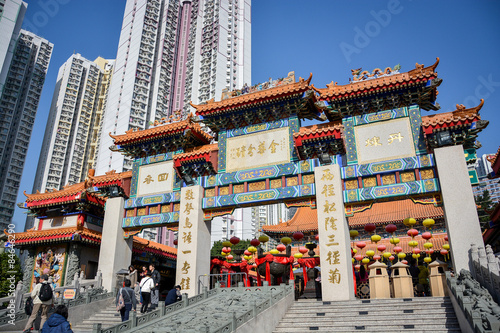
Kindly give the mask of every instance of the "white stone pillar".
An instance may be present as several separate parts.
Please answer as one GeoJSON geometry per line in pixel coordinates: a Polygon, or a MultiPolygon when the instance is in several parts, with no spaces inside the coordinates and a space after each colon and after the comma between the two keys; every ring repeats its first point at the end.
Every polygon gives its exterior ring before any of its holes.
{"type": "Polygon", "coordinates": [[[210,266],[210,253],[211,245],[210,222],[205,222],[202,208],[203,188],[199,185],[181,188],[180,216],[179,220],[178,243],[176,274],[176,284],[181,286],[182,293],[186,293],[191,297],[202,292],[198,288],[198,278],[200,275],[209,274],[210,266]]]}
{"type": "Polygon", "coordinates": [[[455,272],[459,273],[461,269],[472,270],[472,262],[469,266],[469,250],[474,242],[479,247],[484,247],[479,221],[469,176],[466,164],[462,145],[434,149],[434,152],[441,191],[446,225],[451,251],[451,256],[455,272]]]}
{"type": "Polygon", "coordinates": [[[100,248],[98,269],[102,274],[102,285],[108,292],[113,291],[116,286],[116,273],[122,269],[127,269],[131,262],[132,254],[133,238],[124,239],[122,225],[124,213],[124,197],[107,198],[105,208],[105,212],[103,224],[101,244],[100,248]]]}
{"type": "Polygon", "coordinates": [[[349,230],[347,221],[345,215],[342,186],[339,165],[329,165],[315,168],[316,200],[317,208],[321,274],[322,296],[323,301],[330,301],[351,300],[355,298],[354,289],[353,273],[351,255],[349,230]]]}

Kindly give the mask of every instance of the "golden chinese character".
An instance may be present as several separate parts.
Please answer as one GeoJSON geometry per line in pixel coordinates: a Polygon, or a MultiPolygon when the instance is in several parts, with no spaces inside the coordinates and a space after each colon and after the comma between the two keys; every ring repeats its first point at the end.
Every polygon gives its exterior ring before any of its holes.
{"type": "Polygon", "coordinates": [[[333,185],[324,185],[321,193],[326,196],[334,196],[334,190],[333,185]]]}
{"type": "Polygon", "coordinates": [[[382,144],[380,142],[380,137],[375,137],[371,138],[370,140],[370,138],[366,140],[365,145],[366,146],[381,146],[382,144]]]}
{"type": "Polygon", "coordinates": [[[182,274],[188,274],[190,268],[191,268],[190,264],[186,261],[185,261],[181,270],[182,272],[182,274]]]}
{"type": "Polygon", "coordinates": [[[167,181],[168,177],[169,174],[167,173],[163,173],[158,175],[158,180],[159,182],[166,181],[167,181]]]}
{"type": "Polygon", "coordinates": [[[398,140],[400,143],[403,138],[403,137],[399,131],[398,133],[394,133],[389,135],[388,144],[394,143],[393,142],[394,140],[398,140]]]}
{"type": "Polygon", "coordinates": [[[183,241],[189,244],[190,244],[192,239],[191,232],[183,232],[183,241]]]}
{"type": "Polygon", "coordinates": [[[327,199],[325,202],[324,208],[324,212],[326,213],[330,213],[331,212],[336,211],[335,204],[336,203],[331,203],[330,205],[327,199]]]}
{"type": "Polygon", "coordinates": [[[236,148],[236,156],[239,157],[245,157],[245,154],[246,148],[247,147],[243,146],[240,148],[236,148]]]}
{"type": "Polygon", "coordinates": [[[341,279],[341,275],[338,269],[334,269],[336,270],[334,271],[330,269],[329,276],[330,277],[328,279],[330,283],[335,284],[340,284],[341,279]]]}
{"type": "Polygon", "coordinates": [[[190,278],[188,277],[186,278],[182,278],[180,284],[182,290],[189,290],[190,288],[190,278]]]}
{"type": "Polygon", "coordinates": [[[192,207],[192,203],[186,203],[186,206],[184,212],[188,215],[191,213],[189,212],[195,208],[192,207]]]}
{"type": "Polygon", "coordinates": [[[154,181],[151,175],[148,175],[143,182],[143,183],[147,183],[148,185],[152,182],[154,182],[154,181]]]}
{"type": "Polygon", "coordinates": [[[261,142],[258,147],[258,154],[263,154],[265,151],[265,142],[261,142]]]}
{"type": "Polygon", "coordinates": [[[186,194],[185,199],[188,200],[192,200],[194,199],[193,190],[190,189],[186,191],[186,194]]]}
{"type": "Polygon", "coordinates": [[[326,246],[336,246],[340,244],[337,242],[335,242],[335,235],[328,235],[327,238],[328,236],[328,241],[330,242],[326,243],[326,246]]]}
{"type": "Polygon", "coordinates": [[[325,220],[325,229],[328,230],[328,226],[329,227],[334,230],[338,230],[337,229],[335,222],[338,220],[332,217],[326,217],[325,220]]]}
{"type": "Polygon", "coordinates": [[[181,252],[184,254],[188,254],[191,253],[191,250],[186,250],[181,252]]]}
{"type": "Polygon", "coordinates": [[[330,169],[327,169],[323,170],[323,175],[321,179],[321,180],[325,181],[323,180],[331,180],[335,177],[334,176],[330,171],[330,169]]]}
{"type": "Polygon", "coordinates": [[[273,140],[270,145],[269,148],[270,150],[271,148],[271,153],[276,153],[276,146],[279,146],[279,144],[274,142],[274,140],[273,140]]]}
{"type": "Polygon", "coordinates": [[[335,265],[340,264],[340,260],[339,259],[340,255],[339,251],[329,251],[327,254],[327,259],[326,259],[331,265],[335,265]]]}
{"type": "Polygon", "coordinates": [[[189,223],[189,219],[187,216],[186,219],[184,226],[186,228],[190,228],[194,225],[190,222],[189,223]]]}
{"type": "Polygon", "coordinates": [[[250,144],[250,146],[248,148],[248,154],[249,156],[253,156],[253,150],[257,149],[256,148],[252,146],[252,144],[250,144]]]}

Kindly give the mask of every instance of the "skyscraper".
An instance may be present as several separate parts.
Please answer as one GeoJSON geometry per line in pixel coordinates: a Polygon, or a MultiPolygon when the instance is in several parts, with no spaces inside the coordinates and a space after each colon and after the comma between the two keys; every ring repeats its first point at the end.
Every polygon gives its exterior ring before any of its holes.
{"type": "MultiPolygon", "coordinates": [[[[46,74],[48,69],[53,47],[52,43],[25,30],[21,30],[16,34],[14,29],[7,54],[3,63],[0,75],[0,86],[1,90],[0,103],[0,230],[4,229],[11,221],[14,211],[16,200],[32,130],[46,74]]],[[[4,10],[7,6],[8,2],[4,2],[4,10]]],[[[4,19],[3,16],[0,21],[0,27],[4,19]]],[[[25,8],[25,3],[18,8],[25,8]]],[[[0,36],[5,32],[0,29],[0,36]]],[[[18,16],[18,20],[23,18],[18,16]]]]}
{"type": "Polygon", "coordinates": [[[115,67],[104,118],[99,151],[96,168],[96,175],[113,169],[119,171],[131,169],[132,162],[119,153],[113,153],[107,148],[114,144],[108,133],[121,134],[132,128],[145,129],[156,120],[170,116],[177,110],[190,111],[189,101],[198,104],[214,98],[219,100],[223,89],[231,90],[251,83],[251,30],[251,0],[127,0],[117,54],[115,67]]]}
{"type": "Polygon", "coordinates": [[[2,90],[5,79],[12,57],[12,51],[20,31],[25,13],[28,5],[24,2],[19,0],[0,0],[0,75],[0,87],[0,93],[2,90]]]}
{"type": "Polygon", "coordinates": [[[67,184],[73,184],[83,181],[86,177],[93,160],[102,112],[106,99],[107,88],[113,62],[99,57],[95,62],[86,59],[79,54],[73,54],[60,68],[58,74],[50,111],[39,160],[33,191],[39,190],[43,192],[48,189],[60,189],[67,184]]]}

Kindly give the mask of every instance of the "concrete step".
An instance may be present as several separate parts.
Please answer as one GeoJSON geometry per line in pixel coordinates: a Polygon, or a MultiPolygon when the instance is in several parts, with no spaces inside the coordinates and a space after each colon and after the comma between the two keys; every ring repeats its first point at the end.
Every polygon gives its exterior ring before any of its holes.
{"type": "Polygon", "coordinates": [[[293,325],[289,324],[286,326],[279,326],[272,332],[277,333],[288,332],[286,333],[315,331],[316,332],[400,332],[404,331],[405,332],[409,331],[436,332],[440,331],[447,332],[461,332],[458,323],[443,324],[430,322],[426,323],[410,323],[398,325],[383,323],[378,325],[364,322],[356,324],[351,322],[350,324],[332,325],[323,325],[311,324],[307,326],[297,326],[295,322],[293,325]]]}

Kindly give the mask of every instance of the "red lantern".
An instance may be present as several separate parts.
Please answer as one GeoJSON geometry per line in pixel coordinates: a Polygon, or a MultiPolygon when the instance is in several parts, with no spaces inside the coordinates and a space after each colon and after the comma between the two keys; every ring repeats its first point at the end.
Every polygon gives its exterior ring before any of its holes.
{"type": "Polygon", "coordinates": [[[246,256],[251,256],[252,254],[250,251],[246,250],[244,252],[245,257],[246,256]]]}
{"type": "Polygon", "coordinates": [[[396,258],[395,257],[391,255],[388,259],[391,261],[392,261],[396,258]]]}
{"type": "Polygon", "coordinates": [[[251,245],[255,247],[259,246],[260,245],[260,241],[257,239],[252,239],[250,242],[251,245]]]}
{"type": "Polygon", "coordinates": [[[298,241],[302,239],[304,236],[305,235],[301,232],[297,231],[298,232],[293,233],[292,237],[296,240],[298,241]]]}
{"type": "Polygon", "coordinates": [[[356,245],[358,248],[363,249],[365,246],[366,248],[366,243],[363,241],[359,241],[361,242],[357,242],[356,245]]]}
{"type": "Polygon", "coordinates": [[[225,258],[228,260],[233,260],[233,255],[229,255],[225,258]]]}
{"type": "Polygon", "coordinates": [[[360,254],[359,254],[354,257],[357,261],[361,261],[362,260],[364,256],[360,254]]]}
{"type": "Polygon", "coordinates": [[[441,255],[446,256],[448,253],[448,251],[443,249],[440,251],[440,253],[441,255]]]}
{"type": "Polygon", "coordinates": [[[173,242],[173,243],[176,247],[178,244],[178,239],[175,239],[173,242]]]}
{"type": "Polygon", "coordinates": [[[378,251],[382,252],[386,250],[386,246],[384,245],[378,245],[377,248],[378,251]]]}
{"type": "Polygon", "coordinates": [[[412,238],[418,235],[419,231],[418,233],[418,230],[414,229],[410,229],[410,231],[409,229],[407,233],[408,235],[408,236],[412,237],[412,238]]]}
{"type": "Polygon", "coordinates": [[[446,234],[444,238],[446,242],[447,240],[448,242],[448,235],[446,234]]]}
{"type": "Polygon", "coordinates": [[[414,248],[412,251],[413,254],[418,254],[422,251],[418,248],[414,248]]]}
{"type": "Polygon", "coordinates": [[[422,238],[426,239],[424,240],[430,240],[428,239],[432,238],[432,234],[429,232],[426,232],[422,233],[422,238]]]}
{"type": "Polygon", "coordinates": [[[375,224],[371,223],[369,223],[364,226],[365,231],[369,232],[367,233],[372,233],[376,228],[375,224]]]}
{"type": "Polygon", "coordinates": [[[276,248],[278,251],[282,252],[286,250],[286,246],[284,244],[279,244],[276,248]]]}
{"type": "Polygon", "coordinates": [[[238,244],[240,241],[241,240],[237,237],[232,237],[230,240],[230,242],[234,245],[238,244]]]}
{"type": "Polygon", "coordinates": [[[299,247],[299,249],[298,249],[300,253],[304,254],[308,252],[308,249],[304,247],[299,247]]]}
{"type": "Polygon", "coordinates": [[[408,264],[408,261],[407,260],[403,260],[400,262],[406,265],[408,264]]]}
{"type": "Polygon", "coordinates": [[[315,237],[315,240],[318,241],[319,241],[319,235],[318,233],[315,237]]]}
{"type": "Polygon", "coordinates": [[[401,247],[397,246],[396,247],[395,246],[393,250],[395,253],[399,253],[403,251],[403,249],[401,247]]]}
{"type": "Polygon", "coordinates": [[[386,226],[385,229],[387,232],[392,234],[393,233],[397,230],[397,229],[396,225],[392,224],[390,224],[386,226]]]}
{"type": "Polygon", "coordinates": [[[379,255],[374,255],[373,258],[375,260],[380,260],[381,258],[381,256],[379,255]]]}
{"type": "Polygon", "coordinates": [[[361,265],[358,264],[353,267],[358,271],[360,270],[361,265]]]}
{"type": "Polygon", "coordinates": [[[225,248],[222,248],[222,252],[226,253],[230,253],[231,252],[231,248],[227,247],[223,247],[225,248]]]}

